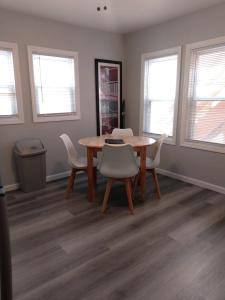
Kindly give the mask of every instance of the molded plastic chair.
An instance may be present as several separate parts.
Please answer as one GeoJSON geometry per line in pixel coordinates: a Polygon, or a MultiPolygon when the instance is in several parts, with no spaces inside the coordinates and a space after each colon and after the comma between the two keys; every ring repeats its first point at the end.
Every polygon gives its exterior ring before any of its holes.
{"type": "MultiPolygon", "coordinates": [[[[167,136],[168,135],[164,134],[152,145],[151,151],[152,153],[150,154],[149,152],[149,157],[147,153],[146,164],[146,169],[147,171],[152,173],[153,178],[156,189],[158,199],[162,198],[161,197],[160,189],[157,175],[156,170],[160,163],[160,158],[161,148],[164,140],[167,136]]],[[[140,164],[140,158],[138,158],[139,166],[140,164]]]]}
{"type": "Polygon", "coordinates": [[[131,128],[127,128],[123,129],[119,128],[114,128],[112,132],[112,135],[115,136],[121,136],[119,137],[128,136],[133,136],[133,132],[131,128]]]}
{"type": "Polygon", "coordinates": [[[132,146],[128,144],[120,145],[109,145],[105,144],[103,148],[102,153],[102,158],[98,168],[100,172],[103,176],[108,177],[108,179],[102,207],[102,212],[105,212],[107,208],[107,205],[112,185],[114,181],[121,181],[125,184],[128,201],[129,210],[133,215],[134,209],[133,210],[132,191],[132,179],[139,173],[139,169],[136,158],[135,158],[132,146]]]}
{"type": "MultiPolygon", "coordinates": [[[[120,138],[125,137],[134,136],[133,131],[131,128],[127,128],[123,129],[119,128],[114,128],[112,132],[112,136],[117,137],[122,137],[120,138]]],[[[134,152],[134,155],[137,156],[137,154],[138,153],[134,152]]]]}
{"type": "MultiPolygon", "coordinates": [[[[76,176],[76,172],[79,171],[87,171],[87,158],[85,157],[79,157],[77,152],[70,138],[67,134],[63,133],[65,134],[60,135],[60,137],[62,140],[67,150],[68,162],[71,167],[72,168],[70,178],[69,176],[68,183],[66,193],[66,199],[68,199],[71,191],[72,191],[74,185],[74,181],[76,176]]],[[[95,157],[93,162],[95,169],[95,178],[96,176],[96,172],[97,160],[95,157]]]]}

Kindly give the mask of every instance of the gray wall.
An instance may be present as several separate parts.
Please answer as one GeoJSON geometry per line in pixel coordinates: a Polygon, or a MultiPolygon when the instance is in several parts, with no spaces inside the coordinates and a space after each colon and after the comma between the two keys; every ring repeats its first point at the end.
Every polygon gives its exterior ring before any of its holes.
{"type": "MultiPolygon", "coordinates": [[[[80,137],[96,135],[95,87],[94,82],[94,58],[101,58],[126,61],[126,75],[124,83],[126,87],[127,126],[131,126],[138,134],[139,120],[140,86],[141,58],[142,53],[159,50],[215,37],[225,35],[225,3],[209,9],[134,33],[123,36],[99,31],[84,29],[54,21],[22,15],[4,10],[0,10],[0,41],[15,42],[19,45],[20,66],[25,117],[25,123],[21,125],[10,125],[0,126],[0,166],[2,170],[4,184],[8,185],[17,182],[15,175],[15,168],[12,157],[12,149],[16,140],[29,137],[39,137],[47,147],[47,175],[59,173],[68,169],[65,152],[62,144],[58,137],[63,132],[68,133],[76,143],[80,137]],[[27,55],[27,44],[52,48],[79,51],[79,66],[82,120],[74,121],[39,123],[32,123],[32,116],[27,55]]],[[[225,155],[211,152],[176,146],[165,145],[162,152],[161,168],[202,180],[225,187],[225,155]]],[[[180,128],[180,112],[177,126],[180,128]]],[[[179,144],[179,129],[178,131],[177,144],[179,144]]],[[[180,95],[182,95],[182,85],[180,95]]]]}
{"type": "Polygon", "coordinates": [[[3,178],[4,185],[11,184],[17,182],[15,175],[15,168],[12,156],[12,149],[16,140],[31,137],[36,137],[41,139],[47,148],[47,175],[59,173],[69,169],[68,168],[65,151],[61,141],[59,139],[59,135],[64,132],[68,133],[75,144],[80,137],[91,136],[96,135],[96,115],[95,102],[94,59],[99,58],[117,60],[123,60],[124,49],[123,38],[121,35],[114,34],[98,31],[84,29],[70,25],[15,13],[4,10],[0,10],[0,41],[13,42],[17,42],[19,49],[20,68],[22,83],[22,89],[25,118],[25,123],[20,125],[10,125],[0,126],[0,166],[3,178]],[[75,121],[52,122],[46,123],[32,123],[31,96],[29,82],[27,51],[27,44],[52,48],[79,51],[79,71],[80,83],[81,105],[81,120],[75,121]]]}
{"type": "MultiPolygon", "coordinates": [[[[208,39],[220,36],[225,35],[225,3],[200,12],[190,15],[159,25],[134,33],[125,36],[126,79],[127,125],[131,127],[138,133],[139,127],[140,89],[141,59],[141,54],[148,52],[160,50],[185,44],[208,39]]],[[[164,145],[162,153],[162,158],[160,167],[167,170],[214,184],[225,187],[225,155],[206,151],[197,150],[189,148],[169,145],[164,145]]],[[[183,78],[181,78],[180,101],[181,101],[183,82],[183,78]]],[[[178,128],[180,128],[181,117],[179,109],[178,128]]],[[[177,140],[177,145],[179,145],[179,130],[178,129],[177,140]]],[[[184,68],[184,64],[182,62],[182,72],[184,68]]],[[[184,63],[184,52],[182,59],[184,63]]]]}

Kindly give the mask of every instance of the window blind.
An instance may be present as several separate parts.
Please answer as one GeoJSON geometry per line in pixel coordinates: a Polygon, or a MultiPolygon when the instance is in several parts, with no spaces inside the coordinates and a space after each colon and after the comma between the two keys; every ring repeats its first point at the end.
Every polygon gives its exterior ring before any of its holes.
{"type": "Polygon", "coordinates": [[[172,55],[163,57],[151,59],[146,59],[144,63],[144,121],[144,133],[161,134],[165,133],[169,136],[173,136],[173,126],[175,101],[176,97],[177,73],[177,67],[178,55],[172,55]]]}
{"type": "Polygon", "coordinates": [[[225,144],[225,45],[215,45],[217,46],[194,49],[192,50],[191,54],[188,91],[188,122],[187,139],[190,141],[198,141],[219,144],[225,144]]]}
{"type": "Polygon", "coordinates": [[[75,79],[74,58],[66,57],[60,57],[38,54],[34,53],[32,56],[33,62],[35,92],[36,107],[38,115],[61,114],[71,114],[76,112],[75,93],[75,79]]]}
{"type": "Polygon", "coordinates": [[[14,70],[13,59],[13,54],[11,50],[4,49],[0,49],[0,117],[7,117],[14,116],[18,114],[17,105],[16,91],[15,80],[14,70]]]}

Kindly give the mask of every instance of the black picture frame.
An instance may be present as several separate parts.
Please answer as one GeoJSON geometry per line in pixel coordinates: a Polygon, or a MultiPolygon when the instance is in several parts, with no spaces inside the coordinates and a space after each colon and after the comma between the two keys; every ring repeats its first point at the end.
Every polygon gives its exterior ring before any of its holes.
{"type": "MultiPolygon", "coordinates": [[[[122,116],[122,63],[123,62],[119,61],[100,59],[95,59],[95,77],[96,99],[96,110],[97,132],[98,136],[109,133],[116,127],[121,128],[123,123],[122,116]],[[100,93],[100,86],[103,86],[104,83],[110,90],[117,91],[113,95],[109,94],[103,96],[103,92],[100,93]],[[109,74],[112,73],[111,77],[115,77],[115,81],[112,80],[107,82],[105,78],[104,79],[101,77],[106,76],[103,71],[100,75],[100,71],[102,69],[109,74]],[[117,69],[117,73],[116,73],[114,69],[117,69]],[[117,120],[115,119],[117,114],[117,120]],[[108,122],[108,128],[106,123],[108,122]],[[117,74],[117,81],[116,79],[117,74]]],[[[110,75],[107,76],[110,77],[110,75]]]]}

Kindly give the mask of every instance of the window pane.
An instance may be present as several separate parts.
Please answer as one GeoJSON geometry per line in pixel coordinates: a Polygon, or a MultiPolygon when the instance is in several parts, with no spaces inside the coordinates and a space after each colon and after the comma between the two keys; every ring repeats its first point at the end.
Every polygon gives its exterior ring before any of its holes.
{"type": "Polygon", "coordinates": [[[173,134],[173,130],[174,108],[174,102],[170,101],[165,101],[161,102],[157,101],[152,101],[145,105],[145,121],[144,132],[159,134],[167,134],[168,136],[172,136],[173,134]]]}
{"type": "Polygon", "coordinates": [[[11,50],[1,50],[0,48],[0,116],[7,116],[16,115],[17,113],[17,101],[16,96],[15,79],[14,72],[13,59],[13,55],[11,50]]]}
{"type": "Polygon", "coordinates": [[[192,101],[190,124],[189,123],[190,133],[190,139],[195,140],[215,143],[225,144],[225,101],[192,101]]]}
{"type": "Polygon", "coordinates": [[[195,98],[204,100],[209,99],[218,99],[225,100],[225,47],[220,47],[209,51],[211,50],[200,51],[197,53],[196,64],[196,69],[195,98]]]}
{"type": "Polygon", "coordinates": [[[177,78],[177,71],[178,55],[172,55],[168,56],[162,57],[155,59],[149,59],[145,61],[144,80],[144,131],[149,133],[160,134],[165,133],[170,136],[173,136],[173,131],[174,109],[176,96],[177,78]]]}
{"type": "Polygon", "coordinates": [[[76,111],[75,102],[75,86],[74,63],[74,58],[68,58],[33,54],[34,81],[35,83],[35,91],[37,110],[38,114],[70,113],[74,112],[76,111]]]}
{"type": "Polygon", "coordinates": [[[175,100],[176,90],[177,68],[177,54],[172,56],[164,57],[163,58],[147,60],[145,63],[145,98],[153,100],[175,100]]]}
{"type": "Polygon", "coordinates": [[[187,140],[200,141],[221,144],[225,144],[225,46],[220,46],[197,49],[192,50],[190,68],[188,97],[189,103],[188,112],[188,121],[187,140]]]}

